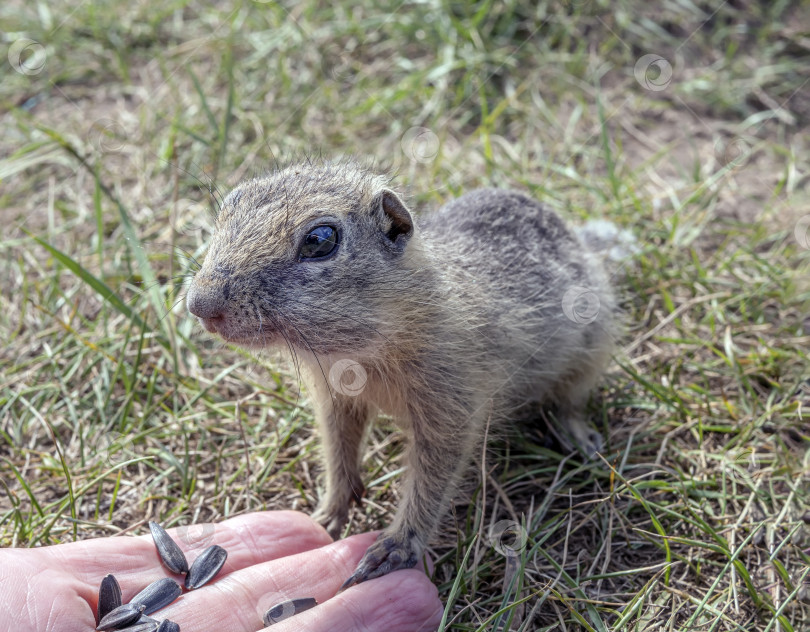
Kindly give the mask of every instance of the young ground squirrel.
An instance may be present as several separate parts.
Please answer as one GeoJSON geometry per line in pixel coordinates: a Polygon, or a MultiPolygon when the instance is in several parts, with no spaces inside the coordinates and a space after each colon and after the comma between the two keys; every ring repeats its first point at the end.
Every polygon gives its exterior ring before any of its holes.
{"type": "Polygon", "coordinates": [[[584,405],[609,359],[616,327],[614,298],[601,264],[583,240],[567,229],[556,213],[516,191],[485,189],[465,194],[429,216],[415,218],[383,178],[352,162],[296,165],[241,184],[223,200],[208,254],[188,289],[187,306],[207,330],[233,343],[253,348],[284,347],[299,366],[314,402],[326,455],[326,490],[315,516],[337,538],[347,521],[349,504],[363,493],[359,467],[366,427],[380,410],[391,415],[410,437],[402,503],[392,524],[384,530],[343,587],[415,565],[451,501],[455,482],[479,453],[485,429],[509,420],[516,410],[532,402],[548,403],[571,441],[590,454],[602,448],[602,437],[584,421],[584,405]]]}

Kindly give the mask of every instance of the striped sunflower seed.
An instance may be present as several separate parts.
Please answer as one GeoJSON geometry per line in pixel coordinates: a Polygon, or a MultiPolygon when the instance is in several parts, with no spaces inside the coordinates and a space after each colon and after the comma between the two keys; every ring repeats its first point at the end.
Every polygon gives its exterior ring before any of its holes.
{"type": "Polygon", "coordinates": [[[103,578],[99,588],[99,594],[97,608],[97,621],[99,622],[109,613],[118,607],[122,605],[122,595],[120,586],[116,579],[112,574],[108,574],[103,578]]]}
{"type": "Polygon", "coordinates": [[[227,558],[227,552],[221,547],[217,545],[212,545],[203,551],[198,558],[194,561],[189,570],[185,580],[185,585],[188,590],[199,588],[211,580],[220,570],[224,564],[227,558]]]}
{"type": "Polygon", "coordinates": [[[130,604],[142,605],[144,608],[143,613],[148,615],[170,604],[181,595],[182,590],[179,584],[170,578],[162,578],[150,584],[130,600],[130,604]]]}
{"type": "Polygon", "coordinates": [[[309,609],[317,605],[316,598],[299,598],[286,601],[276,605],[267,611],[262,619],[265,626],[269,626],[275,623],[278,623],[294,615],[309,609]]]}
{"type": "Polygon", "coordinates": [[[152,620],[148,620],[144,621],[139,621],[132,625],[128,626],[124,628],[118,628],[119,632],[156,632],[158,629],[158,625],[156,621],[152,620]]]}
{"type": "Polygon", "coordinates": [[[157,632],[180,632],[180,628],[179,624],[169,620],[164,620],[157,629],[157,632]]]}
{"type": "Polygon", "coordinates": [[[166,530],[154,521],[149,521],[149,526],[154,543],[163,562],[173,573],[183,574],[187,573],[189,568],[186,557],[183,552],[177,544],[171,537],[166,530]]]}
{"type": "Polygon", "coordinates": [[[100,621],[96,629],[99,631],[104,631],[122,628],[133,623],[137,622],[144,610],[144,606],[131,603],[119,606],[104,616],[100,621]]]}

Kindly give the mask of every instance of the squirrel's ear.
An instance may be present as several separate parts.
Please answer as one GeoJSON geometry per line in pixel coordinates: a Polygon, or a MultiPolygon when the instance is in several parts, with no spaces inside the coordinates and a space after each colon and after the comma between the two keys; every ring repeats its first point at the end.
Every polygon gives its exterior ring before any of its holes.
{"type": "Polygon", "coordinates": [[[386,236],[391,242],[403,245],[413,233],[414,223],[409,211],[400,198],[392,190],[384,189],[375,195],[372,205],[374,212],[378,214],[382,222],[383,230],[386,236]]]}

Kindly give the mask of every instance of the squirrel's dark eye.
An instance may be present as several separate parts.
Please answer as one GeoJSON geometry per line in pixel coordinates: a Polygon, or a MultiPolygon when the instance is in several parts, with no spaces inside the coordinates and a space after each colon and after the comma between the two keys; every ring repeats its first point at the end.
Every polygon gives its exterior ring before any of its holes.
{"type": "Polygon", "coordinates": [[[337,229],[328,225],[321,225],[313,228],[305,237],[299,252],[299,258],[306,259],[323,258],[333,253],[338,246],[339,236],[337,229]]]}

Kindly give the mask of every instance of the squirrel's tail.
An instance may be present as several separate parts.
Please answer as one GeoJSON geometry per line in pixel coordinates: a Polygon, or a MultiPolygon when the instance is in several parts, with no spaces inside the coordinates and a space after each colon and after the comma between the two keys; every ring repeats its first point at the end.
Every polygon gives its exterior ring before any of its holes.
{"type": "Polygon", "coordinates": [[[620,228],[608,220],[600,219],[588,220],[584,225],[575,228],[575,232],[584,245],[595,254],[606,260],[613,262],[624,262],[631,258],[640,251],[637,241],[631,232],[620,228]]]}

